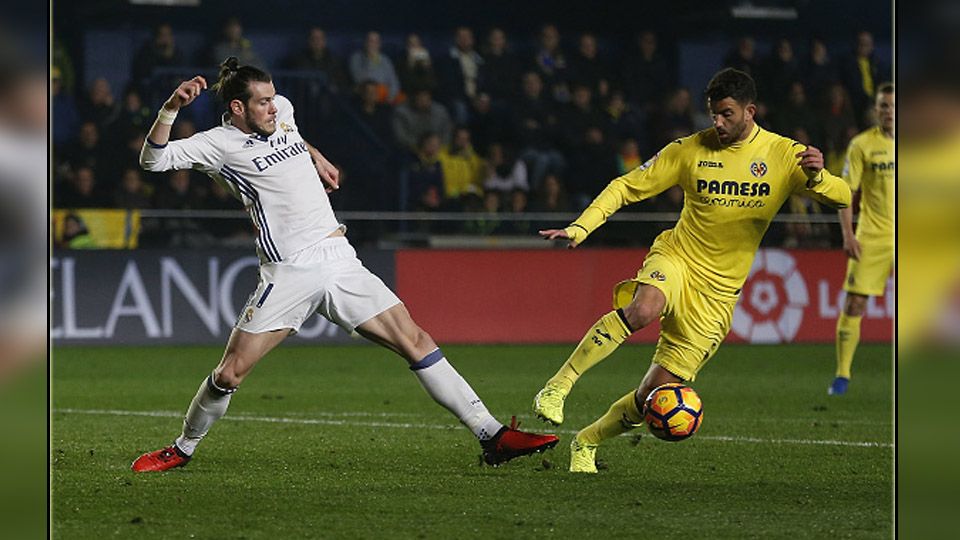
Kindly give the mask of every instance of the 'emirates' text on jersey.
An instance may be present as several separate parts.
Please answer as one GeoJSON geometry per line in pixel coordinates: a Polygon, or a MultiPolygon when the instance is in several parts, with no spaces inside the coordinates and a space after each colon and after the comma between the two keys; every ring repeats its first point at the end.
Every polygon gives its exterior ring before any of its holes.
{"type": "Polygon", "coordinates": [[[257,229],[257,249],[261,262],[277,262],[323,239],[341,226],[334,215],[325,189],[297,127],[291,102],[281,95],[276,95],[273,102],[277,108],[276,131],[269,137],[244,133],[225,118],[222,125],[161,146],[147,143],[141,156],[141,165],[150,172],[191,168],[201,171],[219,182],[243,204],[257,229]]]}
{"type": "Polygon", "coordinates": [[[684,190],[684,205],[676,226],[663,232],[654,242],[653,249],[675,254],[686,261],[692,285],[707,294],[722,297],[734,297],[744,283],[761,240],[772,219],[791,194],[800,193],[834,207],[844,207],[850,205],[851,191],[844,181],[824,170],[810,183],[795,155],[805,149],[804,145],[757,127],[744,141],[727,146],[721,145],[713,129],[708,129],[670,143],[648,162],[611,182],[574,223],[590,233],[621,207],[652,197],[677,184],[684,190]]]}
{"type": "Polygon", "coordinates": [[[894,236],[895,194],[896,163],[893,138],[886,135],[880,127],[874,127],[859,134],[850,142],[843,171],[843,178],[849,183],[852,190],[861,192],[859,218],[857,228],[857,236],[860,241],[892,244],[894,236]]]}

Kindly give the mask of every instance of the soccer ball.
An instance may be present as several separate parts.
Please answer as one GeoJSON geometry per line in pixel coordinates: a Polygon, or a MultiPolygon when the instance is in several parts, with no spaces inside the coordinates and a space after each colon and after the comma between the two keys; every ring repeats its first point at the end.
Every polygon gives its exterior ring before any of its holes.
{"type": "Polygon", "coordinates": [[[649,394],[644,403],[644,420],[650,432],[659,439],[670,441],[679,441],[690,437],[699,429],[703,418],[703,411],[701,399],[693,389],[680,383],[667,383],[656,388],[649,394]]]}

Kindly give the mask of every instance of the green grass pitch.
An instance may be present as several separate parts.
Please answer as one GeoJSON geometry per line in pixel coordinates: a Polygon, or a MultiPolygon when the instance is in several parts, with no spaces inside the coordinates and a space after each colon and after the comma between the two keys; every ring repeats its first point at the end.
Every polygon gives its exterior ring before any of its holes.
{"type": "Polygon", "coordinates": [[[482,538],[557,537],[630,538],[679,537],[684,533],[701,538],[889,538],[892,534],[893,453],[891,348],[887,345],[861,345],[849,394],[839,398],[825,395],[833,370],[833,346],[751,346],[724,345],[693,385],[704,401],[705,421],[697,436],[679,443],[661,442],[641,429],[607,443],[597,452],[603,468],[597,476],[568,474],[568,445],[573,433],[603,413],[609,404],[638,383],[649,362],[652,346],[627,346],[585,375],[568,399],[564,426],[550,430],[530,415],[531,398],[571,350],[571,346],[446,346],[443,350],[502,422],[516,414],[526,429],[556,431],[562,438],[556,449],[494,468],[479,465],[479,448],[472,435],[426,395],[401,359],[373,346],[280,346],[255,368],[187,467],[163,473],[134,475],[128,467],[137,455],[169,443],[179,432],[182,416],[197,387],[219,358],[219,347],[61,348],[54,350],[51,375],[52,531],[56,538],[482,538]]]}

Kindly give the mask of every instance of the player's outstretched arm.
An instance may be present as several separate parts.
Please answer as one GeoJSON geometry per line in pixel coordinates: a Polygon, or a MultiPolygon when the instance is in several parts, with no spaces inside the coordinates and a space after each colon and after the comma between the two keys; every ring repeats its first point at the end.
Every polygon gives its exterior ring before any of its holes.
{"type": "Polygon", "coordinates": [[[339,170],[314,147],[304,141],[307,146],[309,153],[321,179],[326,188],[326,192],[329,193],[339,189],[339,170]]]}

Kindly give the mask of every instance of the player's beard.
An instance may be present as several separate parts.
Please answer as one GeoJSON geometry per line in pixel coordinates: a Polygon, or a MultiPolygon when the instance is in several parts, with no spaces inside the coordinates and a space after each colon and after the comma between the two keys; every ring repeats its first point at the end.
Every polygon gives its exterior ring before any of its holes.
{"type": "Polygon", "coordinates": [[[244,113],[244,120],[249,129],[250,129],[262,137],[270,137],[276,130],[276,125],[274,121],[272,129],[268,129],[267,125],[262,125],[256,122],[248,109],[244,113]]]}
{"type": "Polygon", "coordinates": [[[726,136],[722,138],[719,131],[717,133],[718,138],[723,145],[729,145],[739,141],[746,127],[746,122],[741,122],[741,123],[734,125],[729,129],[725,130],[726,136]]]}

